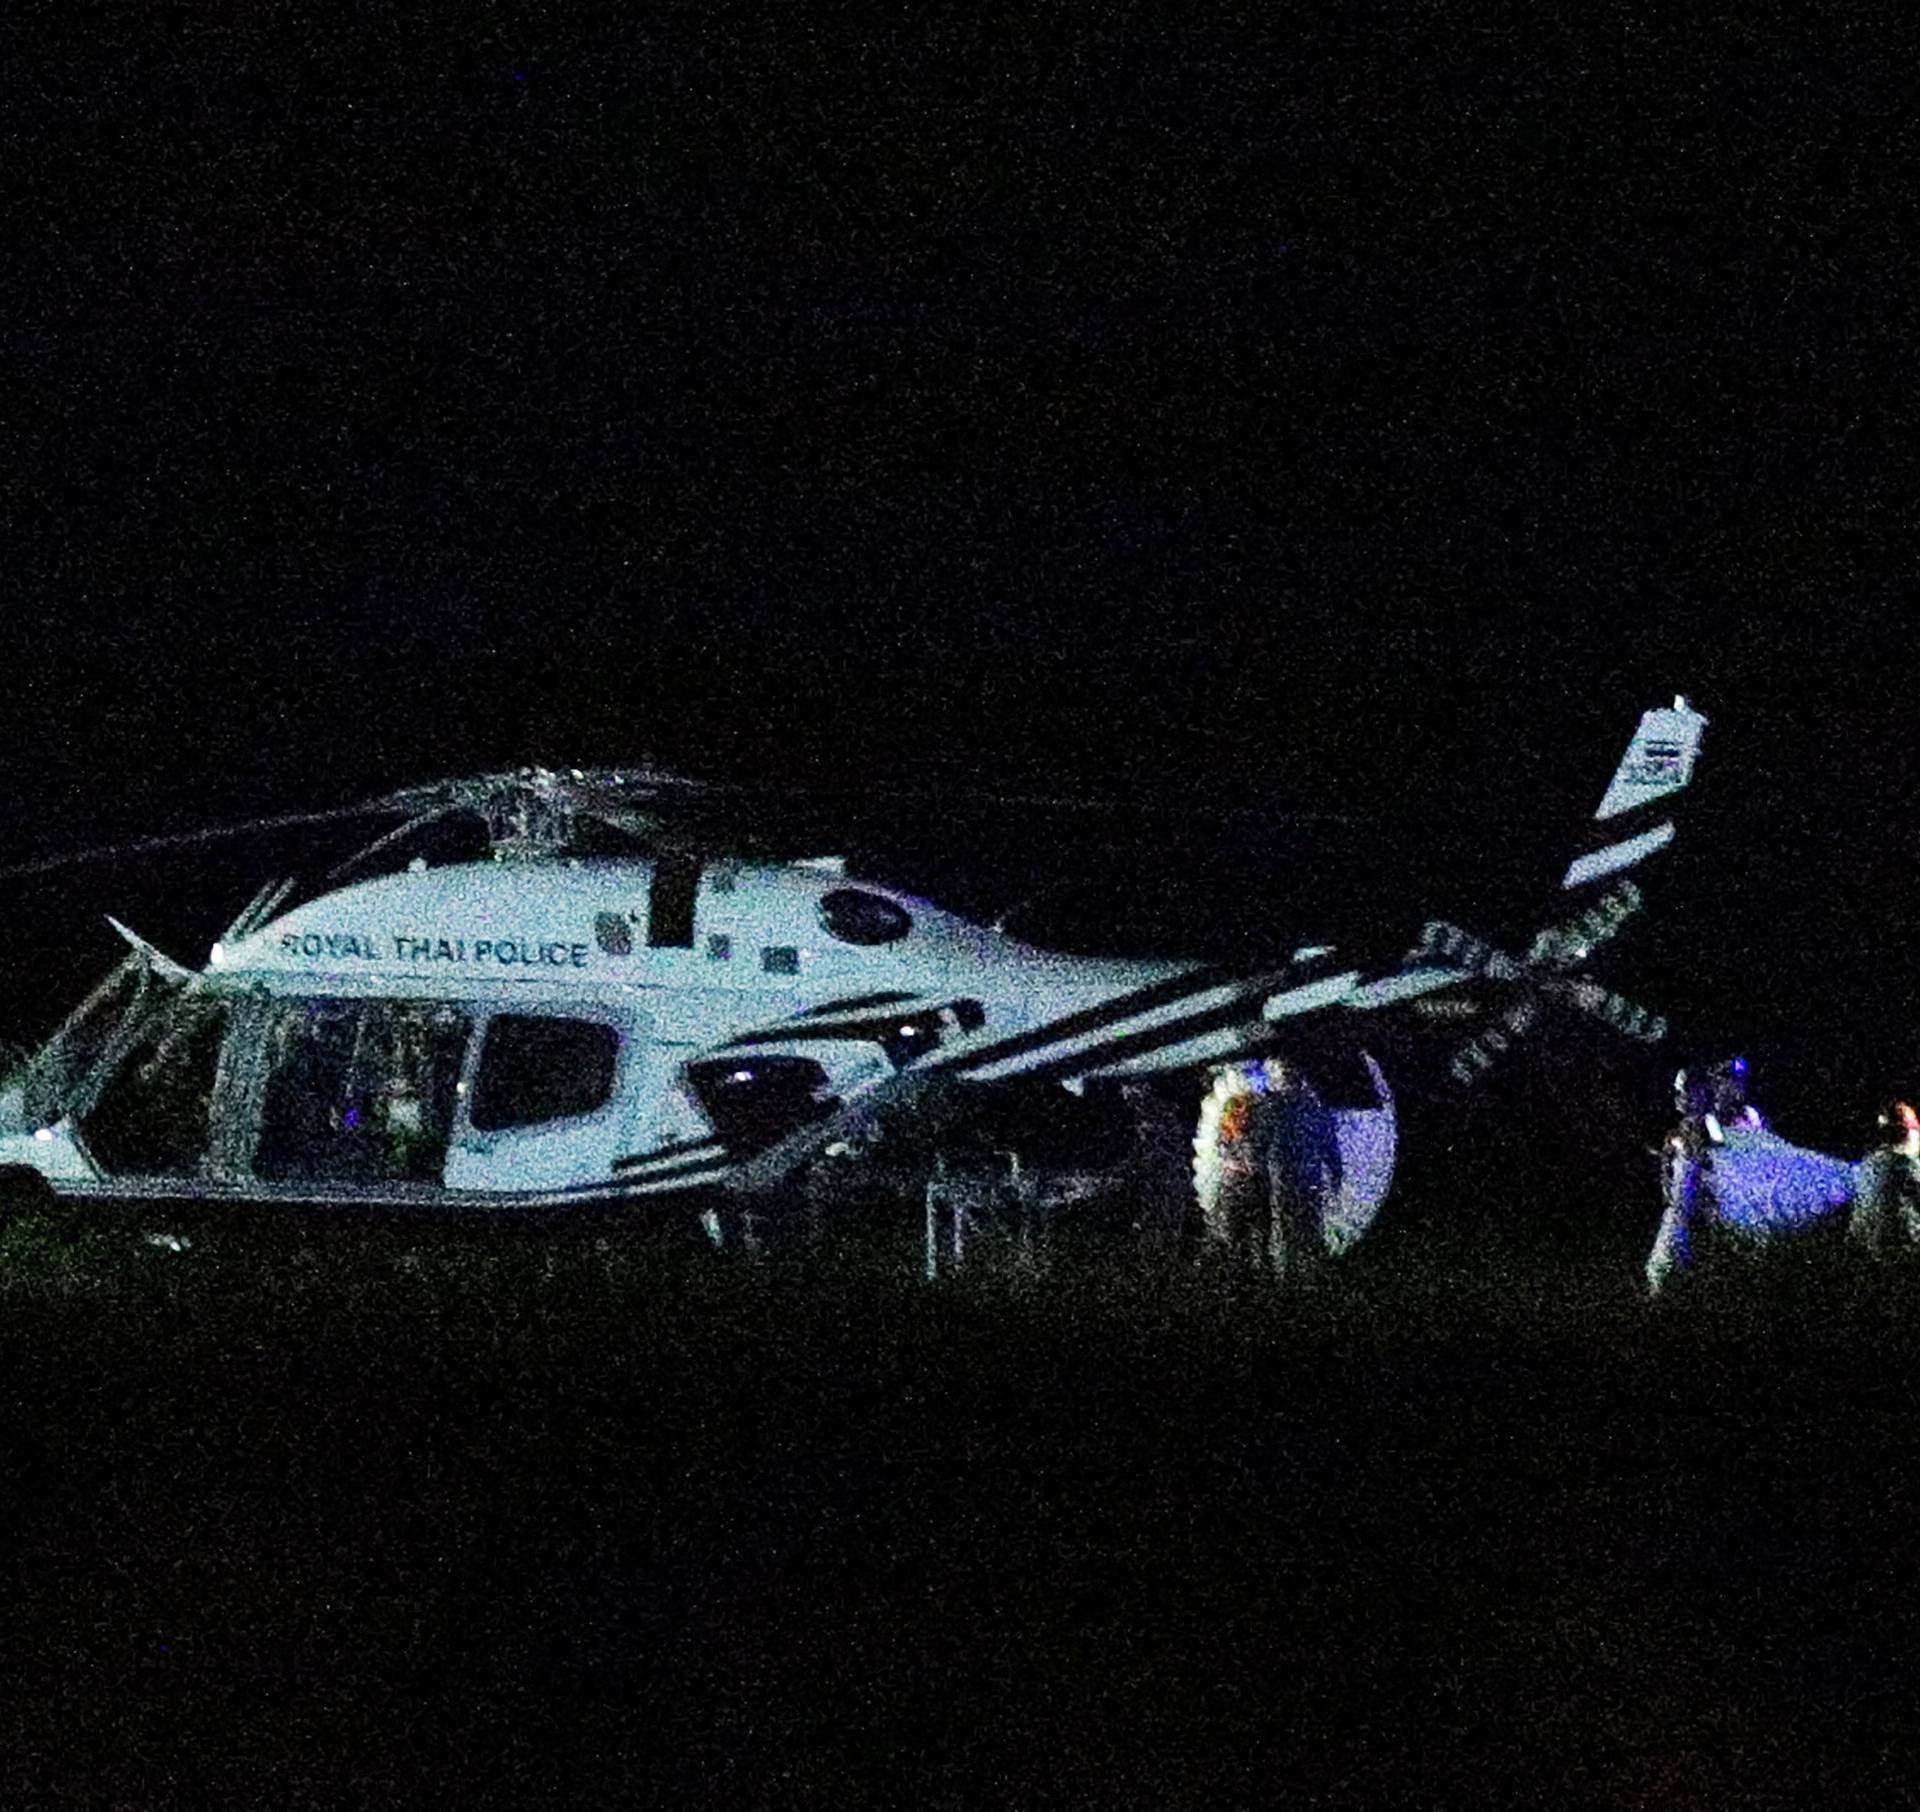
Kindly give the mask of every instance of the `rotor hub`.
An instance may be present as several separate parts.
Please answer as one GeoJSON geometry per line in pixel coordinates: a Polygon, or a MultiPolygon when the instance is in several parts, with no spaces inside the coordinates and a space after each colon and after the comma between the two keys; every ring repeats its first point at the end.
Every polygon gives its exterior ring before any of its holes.
{"type": "Polygon", "coordinates": [[[465,814],[484,824],[493,858],[502,861],[544,860],[575,853],[580,848],[582,820],[596,820],[628,834],[652,840],[661,831],[666,800],[706,791],[700,784],[649,769],[559,770],[530,766],[515,771],[434,782],[394,794],[388,803],[414,820],[465,814]]]}

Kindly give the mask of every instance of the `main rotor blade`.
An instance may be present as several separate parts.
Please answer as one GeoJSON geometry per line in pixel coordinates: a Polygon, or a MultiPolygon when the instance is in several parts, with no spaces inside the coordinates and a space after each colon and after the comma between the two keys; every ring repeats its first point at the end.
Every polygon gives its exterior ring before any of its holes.
{"type": "Polygon", "coordinates": [[[1264,825],[1356,825],[1374,822],[1372,814],[1221,805],[1200,801],[1102,799],[1059,793],[999,791],[961,786],[813,786],[771,782],[693,780],[651,769],[636,769],[490,776],[428,783],[344,807],[266,815],[196,830],[141,837],[0,865],[0,882],[26,879],[79,867],[212,844],[276,830],[398,815],[409,821],[336,869],[329,880],[423,824],[467,810],[484,817],[491,798],[522,788],[546,786],[575,796],[577,810],[638,835],[656,835],[677,809],[688,817],[750,810],[753,800],[786,800],[871,813],[891,805],[967,807],[1125,818],[1264,825]]]}
{"type": "Polygon", "coordinates": [[[328,885],[388,848],[402,841],[415,830],[453,815],[464,808],[456,804],[410,816],[394,829],[383,834],[373,842],[360,849],[327,872],[321,884],[328,885]]]}
{"type": "Polygon", "coordinates": [[[390,802],[378,801],[320,811],[271,815],[200,830],[140,838],[37,858],[26,862],[0,866],[0,881],[27,878],[68,868],[176,849],[196,847],[278,829],[347,821],[388,813],[394,809],[390,802]]]}
{"type": "Polygon", "coordinates": [[[848,801],[878,810],[891,804],[975,806],[1023,811],[1077,813],[1095,816],[1179,819],[1274,824],[1358,824],[1372,821],[1370,814],[1245,806],[1220,806],[1199,801],[1103,799],[1078,795],[1031,792],[1008,792],[963,786],[910,786],[832,787],[731,783],[720,790],[750,796],[782,797],[831,803],[848,801]]]}

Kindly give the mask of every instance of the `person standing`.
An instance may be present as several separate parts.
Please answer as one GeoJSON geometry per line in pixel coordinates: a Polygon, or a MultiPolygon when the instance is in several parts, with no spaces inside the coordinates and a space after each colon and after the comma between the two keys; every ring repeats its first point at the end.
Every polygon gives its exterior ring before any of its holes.
{"type": "Polygon", "coordinates": [[[1888,1256],[1890,1248],[1906,1250],[1920,1248],[1920,1112],[1904,1100],[1886,1102],[1876,1117],[1876,1143],[1859,1168],[1848,1226],[1848,1246],[1865,1256],[1877,1260],[1888,1256]]]}
{"type": "Polygon", "coordinates": [[[1204,1103],[1194,1143],[1194,1185],[1208,1242],[1233,1274],[1258,1274],[1285,1281],[1304,1281],[1318,1272],[1327,1256],[1325,1207],[1340,1181],[1340,1152],[1332,1118],[1301,1072],[1277,1058],[1222,1066],[1204,1103]]]}
{"type": "Polygon", "coordinates": [[[1658,1296],[1676,1277],[1692,1272],[1697,1261],[1697,1236],[1715,1214],[1713,1159],[1722,1134],[1715,1108],[1717,1071],[1706,1073],[1684,1069],[1675,1074],[1674,1102],[1679,1118],[1660,1148],[1663,1214],[1645,1269],[1648,1290],[1658,1296]]]}

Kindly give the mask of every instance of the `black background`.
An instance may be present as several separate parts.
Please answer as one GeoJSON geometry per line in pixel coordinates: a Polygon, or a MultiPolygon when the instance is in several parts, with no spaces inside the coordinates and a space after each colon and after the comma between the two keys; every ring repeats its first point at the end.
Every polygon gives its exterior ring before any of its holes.
{"type": "MultiPolygon", "coordinates": [[[[17,231],[8,269],[6,713],[0,736],[0,828],[16,856],[354,799],[411,779],[514,764],[655,761],[713,777],[1058,791],[1100,798],[1396,813],[1552,874],[1640,708],[1683,689],[1713,717],[1714,825],[1684,875],[1701,917],[1651,965],[1699,1043],[1748,1042],[1793,1110],[1838,1123],[1911,1071],[1909,356],[1914,324],[1910,123],[1897,100],[1909,38],[1897,10],[1845,5],[1804,24],[1616,5],[1573,10],[1338,7],[1311,14],[912,11],[886,21],[656,9],[618,23],[538,8],[312,19],[286,7],[161,11],[106,32],[48,7],[20,15],[6,128],[17,231]],[[1839,1044],[1831,1089],[1805,1053],[1839,1044]]],[[[297,842],[239,862],[10,886],[24,1018],[111,952],[96,915],[158,881],[210,937],[254,870],[298,861],[297,842]]],[[[1017,892],[1064,843],[1056,825],[963,821],[941,860],[960,891],[1017,892]]],[[[1079,868],[1127,876],[1200,868],[1194,829],[1160,817],[1066,848],[1079,868]]],[[[1391,827],[1356,863],[1274,844],[1248,873],[1350,890],[1409,834],[1391,827]]]]}
{"type": "MultiPolygon", "coordinates": [[[[1640,710],[1683,691],[1712,717],[1697,813],[1606,974],[1676,1017],[1678,1056],[1741,1046],[1783,1131],[1855,1150],[1876,1091],[1914,1085],[1913,568],[1914,34],[1904,7],[1394,6],[839,10],[147,6],[114,19],[43,1],[7,10],[0,140],[10,190],[0,325],[0,862],[363,797],[403,782],[543,759],[847,788],[1034,790],[1179,809],[1081,820],[924,805],[865,835],[909,871],[983,906],[1074,873],[1158,900],[1200,941],[1217,921],[1312,937],[1444,907],[1509,940],[1532,929],[1640,710]],[[1357,847],[1284,827],[1293,808],[1386,814],[1357,847]]],[[[175,1270],[138,1248],[71,1288],[9,1257],[1,1428],[23,1638],[16,1800],[92,1765],[125,1803],[627,1803],[677,1755],[688,1801],[842,1804],[920,1771],[929,1802],[1369,1803],[1516,1787],[1636,1804],[1808,1802],[1845,1749],[1902,1772],[1912,1517],[1910,1291],[1884,1322],[1779,1288],[1727,1321],[1647,1320],[1630,1289],[1655,1205],[1637,1130],[1513,1085],[1490,1149],[1633,1170],[1636,1205],[1576,1279],[1508,1188],[1452,1271],[1389,1242],[1336,1313],[1101,1310],[851,1288],[804,1300],[774,1280],[613,1287],[528,1264],[474,1284],[373,1257],[175,1270]]],[[[0,883],[6,1029],[36,1032],[113,954],[109,909],[194,958],[262,875],[333,850],[332,832],[0,883]]],[[[1410,1161],[1408,1194],[1445,1226],[1461,1192],[1410,1161]]],[[[1657,1126],[1665,1091],[1651,1061],[1614,1073],[1657,1126]]]]}

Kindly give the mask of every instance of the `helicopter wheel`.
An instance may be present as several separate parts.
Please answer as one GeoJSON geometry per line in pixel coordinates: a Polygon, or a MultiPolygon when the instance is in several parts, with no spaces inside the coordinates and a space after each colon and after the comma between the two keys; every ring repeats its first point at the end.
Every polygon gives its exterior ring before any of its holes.
{"type": "Polygon", "coordinates": [[[1329,1138],[1330,1117],[1306,1077],[1292,1066],[1270,1059],[1236,1064],[1218,1073],[1203,1102],[1194,1141],[1193,1184],[1207,1243],[1232,1271],[1299,1281],[1316,1272],[1329,1256],[1326,1220],[1329,1177],[1315,1153],[1329,1138]]]}

